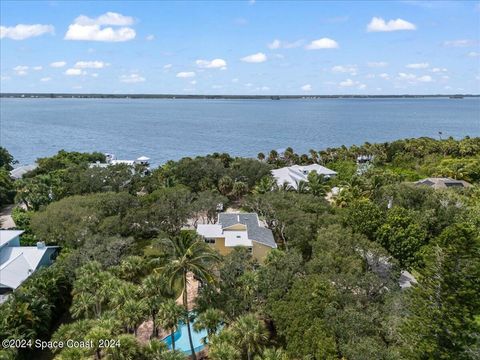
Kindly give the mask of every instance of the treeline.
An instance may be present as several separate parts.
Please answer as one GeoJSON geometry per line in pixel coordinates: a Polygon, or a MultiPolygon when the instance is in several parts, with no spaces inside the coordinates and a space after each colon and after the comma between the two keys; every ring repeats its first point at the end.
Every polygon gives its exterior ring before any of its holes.
{"type": "MultiPolygon", "coordinates": [[[[25,242],[41,240],[62,246],[62,255],[52,266],[33,275],[0,308],[0,338],[91,339],[96,345],[103,335],[120,341],[122,346],[109,349],[65,350],[55,352],[55,359],[91,358],[182,359],[185,354],[166,350],[158,336],[171,334],[180,319],[207,332],[209,358],[214,360],[243,359],[474,359],[479,355],[480,305],[480,138],[434,140],[422,138],[353,147],[343,147],[299,155],[291,149],[259,156],[259,160],[236,158],[222,154],[171,161],[149,173],[120,167],[89,168],[87,163],[102,159],[100,154],[61,153],[39,161],[39,168],[14,184],[17,198],[28,210],[15,209],[16,225],[26,230],[25,242]],[[184,226],[215,221],[219,204],[256,212],[273,232],[280,249],[271,252],[263,265],[255,262],[247,250],[238,249],[221,258],[184,226]],[[269,172],[273,167],[316,162],[338,171],[337,178],[329,180],[313,175],[296,190],[276,185],[269,172]],[[434,175],[448,176],[472,182],[471,188],[436,190],[411,184],[412,180],[434,175]],[[189,299],[174,302],[186,287],[186,273],[192,273],[203,282],[192,314],[189,299]],[[154,322],[152,337],[139,341],[138,326],[146,321],[154,322]],[[402,290],[398,280],[406,269],[417,279],[412,286],[402,290]],[[359,155],[374,156],[365,171],[358,172],[356,161],[359,155]],[[333,186],[339,187],[337,195],[330,193],[333,186]]],[[[0,356],[32,358],[32,352],[2,352],[0,356]]]]}

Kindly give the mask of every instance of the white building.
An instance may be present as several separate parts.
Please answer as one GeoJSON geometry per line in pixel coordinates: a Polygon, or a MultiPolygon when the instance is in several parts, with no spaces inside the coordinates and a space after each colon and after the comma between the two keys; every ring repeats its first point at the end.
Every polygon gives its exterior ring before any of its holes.
{"type": "Polygon", "coordinates": [[[36,246],[20,246],[20,235],[25,231],[19,230],[0,230],[0,294],[15,290],[25,280],[38,269],[42,267],[51,265],[56,257],[59,248],[56,246],[47,246],[42,242],[38,242],[36,246]]]}
{"type": "Polygon", "coordinates": [[[325,167],[317,164],[310,165],[303,166],[295,165],[274,170],[272,170],[272,174],[276,181],[278,186],[280,187],[286,184],[297,190],[298,185],[301,181],[308,182],[308,174],[313,171],[317,172],[317,174],[322,175],[327,179],[336,176],[336,172],[325,167]]]}

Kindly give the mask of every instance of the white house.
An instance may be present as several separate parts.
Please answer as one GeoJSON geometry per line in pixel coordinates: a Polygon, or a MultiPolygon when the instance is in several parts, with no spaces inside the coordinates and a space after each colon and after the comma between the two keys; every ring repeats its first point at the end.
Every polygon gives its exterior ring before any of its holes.
{"type": "Polygon", "coordinates": [[[20,246],[20,235],[25,231],[19,230],[0,230],[0,294],[15,290],[25,280],[38,269],[42,267],[51,265],[56,257],[59,248],[56,246],[47,246],[42,242],[38,242],[36,246],[20,246]]]}
{"type": "Polygon", "coordinates": [[[317,174],[322,175],[327,179],[336,176],[336,172],[318,164],[312,164],[303,166],[299,165],[295,165],[274,170],[272,170],[272,174],[276,181],[278,186],[282,186],[285,184],[287,184],[296,190],[300,181],[308,182],[308,174],[313,171],[317,172],[317,174]]]}

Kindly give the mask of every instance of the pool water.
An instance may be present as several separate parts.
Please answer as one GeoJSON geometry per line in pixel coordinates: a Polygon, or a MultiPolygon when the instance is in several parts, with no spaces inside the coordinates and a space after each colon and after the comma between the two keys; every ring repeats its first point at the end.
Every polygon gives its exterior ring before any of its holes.
{"type": "MultiPolygon", "coordinates": [[[[175,344],[175,349],[187,353],[191,352],[189,340],[188,333],[187,325],[180,321],[177,330],[174,334],[175,344]]],[[[196,353],[197,352],[201,351],[205,346],[202,341],[203,338],[207,337],[207,331],[203,330],[197,333],[193,328],[193,323],[191,323],[191,330],[193,345],[196,353]]],[[[168,349],[172,349],[172,344],[171,337],[170,335],[162,340],[168,345],[168,349]]]]}

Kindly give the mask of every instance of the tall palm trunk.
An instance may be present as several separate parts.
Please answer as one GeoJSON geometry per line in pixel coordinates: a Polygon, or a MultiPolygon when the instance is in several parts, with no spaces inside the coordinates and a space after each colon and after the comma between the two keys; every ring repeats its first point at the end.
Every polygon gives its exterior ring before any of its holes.
{"type": "Polygon", "coordinates": [[[184,279],[183,300],[183,304],[186,310],[186,321],[187,327],[190,346],[193,360],[197,360],[193,343],[190,324],[189,316],[188,301],[188,296],[187,287],[188,289],[187,282],[187,274],[185,271],[183,275],[184,279]]]}
{"type": "Polygon", "coordinates": [[[171,336],[170,334],[171,338],[172,346],[172,350],[175,351],[175,335],[174,337],[175,328],[173,328],[171,332],[171,336]]]}
{"type": "Polygon", "coordinates": [[[151,338],[157,338],[158,336],[158,331],[156,323],[156,316],[154,311],[152,311],[152,323],[153,329],[151,338]]]}

